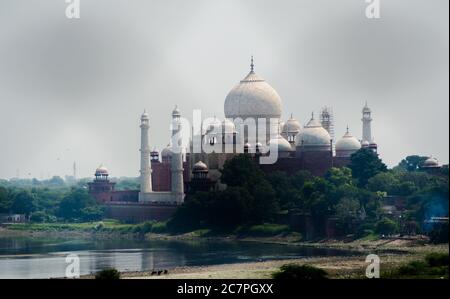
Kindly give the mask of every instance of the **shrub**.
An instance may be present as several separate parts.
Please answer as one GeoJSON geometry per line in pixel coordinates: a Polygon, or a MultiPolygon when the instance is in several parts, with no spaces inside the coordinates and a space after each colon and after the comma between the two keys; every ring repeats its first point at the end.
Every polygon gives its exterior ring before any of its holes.
{"type": "Polygon", "coordinates": [[[385,235],[395,234],[397,231],[398,233],[398,224],[394,221],[387,218],[385,218],[376,223],[376,232],[380,234],[387,234],[385,235]]]}
{"type": "Polygon", "coordinates": [[[44,211],[36,211],[31,214],[30,220],[33,222],[39,222],[37,223],[47,222],[48,216],[44,211]]]}
{"type": "Polygon", "coordinates": [[[448,243],[449,241],[449,225],[450,224],[446,223],[445,224],[435,225],[432,230],[429,234],[430,240],[431,243],[435,244],[448,243]]]}
{"type": "Polygon", "coordinates": [[[318,280],[327,279],[327,273],[323,270],[312,266],[306,265],[286,264],[281,267],[280,270],[272,275],[273,279],[284,280],[318,280]]]}
{"type": "Polygon", "coordinates": [[[98,222],[100,223],[96,223],[93,228],[96,232],[97,231],[102,230],[105,226],[103,222],[98,222]]]}
{"type": "Polygon", "coordinates": [[[265,223],[265,224],[249,226],[246,230],[245,228],[241,229],[241,233],[250,234],[248,235],[257,236],[272,236],[279,235],[281,234],[290,232],[290,229],[288,225],[273,224],[265,223]]]}
{"type": "Polygon", "coordinates": [[[430,267],[435,267],[448,266],[449,264],[449,254],[443,253],[429,253],[425,258],[425,259],[427,263],[430,267]]]}
{"type": "Polygon", "coordinates": [[[167,226],[165,222],[156,222],[158,223],[154,223],[151,229],[151,232],[156,233],[162,233],[167,232],[167,226]]]}
{"type": "Polygon", "coordinates": [[[113,268],[108,268],[110,269],[105,269],[99,272],[95,275],[95,279],[104,280],[115,280],[120,279],[120,272],[117,270],[113,268]]]}
{"type": "Polygon", "coordinates": [[[154,224],[154,222],[148,221],[147,221],[142,224],[143,225],[138,226],[140,229],[139,233],[145,234],[151,232],[153,228],[154,224]]]}
{"type": "Polygon", "coordinates": [[[421,261],[413,261],[409,263],[400,267],[399,266],[398,273],[401,275],[418,275],[425,272],[427,265],[425,262],[421,261]]]}
{"type": "Polygon", "coordinates": [[[424,260],[419,260],[410,262],[392,271],[384,273],[383,276],[385,278],[403,279],[407,278],[424,279],[429,279],[444,278],[448,279],[449,272],[449,257],[448,253],[431,253],[426,256],[424,260]]]}
{"type": "Polygon", "coordinates": [[[358,227],[356,234],[356,238],[362,238],[366,237],[375,233],[375,226],[373,223],[367,222],[362,224],[358,227]]]}

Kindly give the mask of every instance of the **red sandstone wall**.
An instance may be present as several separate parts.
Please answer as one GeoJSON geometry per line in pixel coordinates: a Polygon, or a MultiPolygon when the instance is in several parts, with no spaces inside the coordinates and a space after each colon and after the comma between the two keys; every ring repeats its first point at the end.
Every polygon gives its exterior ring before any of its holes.
{"type": "Polygon", "coordinates": [[[136,204],[132,204],[128,203],[126,204],[109,204],[105,205],[105,217],[110,219],[114,219],[125,222],[133,223],[137,223],[154,220],[155,221],[166,221],[171,217],[178,207],[179,206],[160,206],[156,205],[136,204]]]}
{"type": "Polygon", "coordinates": [[[343,167],[347,167],[350,163],[350,158],[348,157],[334,157],[333,160],[333,166],[338,168],[343,167]]]}
{"type": "Polygon", "coordinates": [[[139,190],[125,190],[127,191],[123,191],[101,192],[91,192],[90,194],[96,201],[96,202],[100,204],[112,202],[137,202],[138,198],[139,190]]]}
{"type": "Polygon", "coordinates": [[[323,176],[332,166],[332,158],[330,152],[304,152],[301,157],[289,158],[279,158],[277,162],[274,164],[265,165],[263,164],[260,165],[261,169],[267,173],[275,171],[283,171],[290,175],[294,174],[301,170],[306,170],[310,172],[316,176],[323,176]]]}
{"type": "MultiPolygon", "coordinates": [[[[156,162],[158,163],[152,163],[152,183],[153,191],[160,192],[166,192],[171,191],[171,163],[162,163],[156,162]]],[[[184,182],[188,182],[190,178],[190,167],[188,162],[184,162],[183,165],[184,170],[183,173],[184,178],[184,182]]]]}

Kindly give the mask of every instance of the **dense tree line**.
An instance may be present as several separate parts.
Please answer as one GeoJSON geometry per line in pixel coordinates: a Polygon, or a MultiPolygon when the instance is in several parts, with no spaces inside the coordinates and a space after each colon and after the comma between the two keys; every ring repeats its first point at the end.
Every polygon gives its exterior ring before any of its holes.
{"type": "Polygon", "coordinates": [[[13,180],[0,182],[0,213],[11,214],[25,214],[31,221],[38,222],[77,221],[89,221],[101,219],[103,212],[101,208],[97,205],[92,197],[88,194],[85,182],[81,182],[77,185],[67,183],[59,177],[53,177],[52,179],[41,181],[35,179],[29,180],[13,180]]]}
{"type": "MultiPolygon", "coordinates": [[[[424,221],[433,216],[448,216],[449,191],[448,178],[448,169],[443,169],[439,175],[431,175],[421,171],[420,166],[427,157],[409,156],[392,169],[388,169],[375,153],[369,150],[363,149],[353,154],[348,168],[331,168],[324,177],[317,177],[304,170],[290,176],[283,172],[264,173],[249,155],[242,154],[226,162],[222,170],[221,182],[227,186],[225,190],[206,192],[199,192],[187,196],[185,202],[167,224],[169,229],[180,232],[203,228],[218,228],[224,230],[230,230],[240,226],[274,223],[288,213],[310,214],[316,228],[323,228],[325,220],[333,218],[336,222],[338,233],[342,235],[352,234],[360,237],[374,233],[382,234],[428,232],[436,242],[448,241],[448,226],[437,227],[424,225],[424,221]],[[407,211],[400,220],[389,216],[381,209],[383,202],[390,196],[403,198],[407,211]]],[[[32,221],[41,222],[68,221],[88,221],[101,219],[103,211],[87,192],[88,179],[80,180],[75,184],[68,184],[58,176],[45,181],[31,180],[20,180],[0,181],[0,213],[11,213],[26,214],[32,221]]],[[[139,189],[139,180],[123,178],[117,180],[116,190],[139,189]]]]}
{"type": "Polygon", "coordinates": [[[316,177],[305,171],[301,171],[290,177],[285,172],[263,173],[249,155],[240,155],[226,162],[223,168],[221,181],[229,187],[225,191],[199,192],[186,198],[186,202],[176,213],[168,225],[172,230],[185,231],[208,227],[231,229],[239,226],[275,222],[279,215],[294,211],[310,214],[316,227],[322,227],[328,218],[336,219],[339,233],[343,235],[348,234],[363,236],[373,233],[385,234],[418,232],[423,230],[423,221],[434,215],[448,215],[448,176],[435,176],[419,171],[419,167],[407,166],[424,160],[423,158],[408,158],[402,161],[399,166],[390,171],[376,154],[369,150],[363,149],[352,155],[349,168],[331,168],[324,177],[316,177]],[[405,199],[408,212],[403,219],[393,219],[384,214],[381,207],[387,195],[401,196],[405,199]]]}

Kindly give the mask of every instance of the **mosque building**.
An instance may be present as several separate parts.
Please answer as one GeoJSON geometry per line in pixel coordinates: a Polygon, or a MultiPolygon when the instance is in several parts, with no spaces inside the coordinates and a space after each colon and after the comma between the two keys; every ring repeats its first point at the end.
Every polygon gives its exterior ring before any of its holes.
{"type": "MultiPolygon", "coordinates": [[[[358,139],[351,134],[349,128],[339,140],[334,141],[334,127],[331,108],[324,109],[318,118],[313,114],[304,127],[292,114],[286,121],[282,122],[282,101],[277,91],[255,72],[255,65],[252,57],[249,73],[227,94],[224,105],[224,111],[226,119],[222,121],[215,117],[211,121],[203,123],[199,134],[192,134],[189,145],[184,149],[176,142],[172,142],[160,152],[150,147],[150,115],[146,112],[141,116],[140,181],[140,190],[120,192],[114,190],[114,184],[108,180],[109,172],[102,166],[97,169],[94,181],[89,184],[89,190],[98,202],[107,205],[107,217],[130,221],[137,221],[153,219],[159,220],[168,218],[184,200],[185,195],[199,190],[204,191],[225,188],[220,182],[220,170],[226,161],[243,152],[251,155],[257,162],[270,155],[272,150],[278,151],[275,163],[267,164],[259,163],[262,170],[267,172],[280,171],[293,174],[301,170],[306,170],[317,176],[323,176],[331,167],[343,167],[349,164],[351,155],[362,148],[370,148],[377,153],[378,147],[373,139],[371,130],[372,112],[366,103],[362,111],[362,139],[358,139]],[[194,144],[197,139],[200,143],[200,147],[197,151],[194,144]]],[[[181,132],[181,111],[176,107],[172,113],[172,137],[181,132]]]]}

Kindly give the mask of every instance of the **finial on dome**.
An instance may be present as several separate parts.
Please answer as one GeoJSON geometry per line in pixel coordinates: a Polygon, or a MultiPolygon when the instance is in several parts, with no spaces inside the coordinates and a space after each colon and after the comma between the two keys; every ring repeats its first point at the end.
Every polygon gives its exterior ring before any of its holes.
{"type": "Polygon", "coordinates": [[[346,132],[348,135],[349,131],[349,126],[347,124],[347,132],[346,132]]]}
{"type": "Polygon", "coordinates": [[[254,58],[252,54],[251,59],[251,66],[250,64],[251,68],[251,72],[255,71],[254,70],[254,58]]]}
{"type": "Polygon", "coordinates": [[[311,120],[314,120],[314,112],[312,112],[311,115],[311,120]]]}

